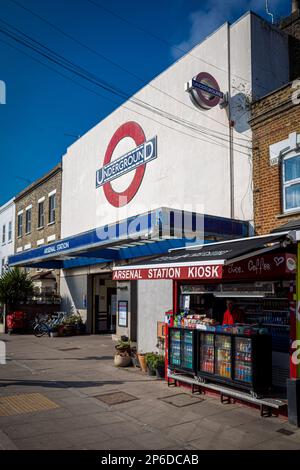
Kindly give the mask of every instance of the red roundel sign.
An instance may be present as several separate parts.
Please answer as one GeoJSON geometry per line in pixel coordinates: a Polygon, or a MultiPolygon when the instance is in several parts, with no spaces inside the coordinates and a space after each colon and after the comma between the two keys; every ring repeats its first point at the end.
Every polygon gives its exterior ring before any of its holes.
{"type": "Polygon", "coordinates": [[[188,91],[191,99],[194,105],[203,109],[208,110],[213,108],[222,102],[224,103],[224,94],[220,90],[219,84],[214,77],[210,74],[206,72],[201,72],[190,81],[186,85],[186,91],[188,91]]]}
{"type": "Polygon", "coordinates": [[[96,174],[96,187],[103,186],[104,193],[109,203],[115,207],[121,207],[129,203],[135,196],[142,182],[144,175],[147,163],[156,157],[156,147],[157,149],[156,137],[147,141],[143,130],[140,125],[135,122],[131,121],[121,125],[116,131],[109,142],[105,155],[103,166],[96,174]],[[121,140],[129,136],[135,143],[135,148],[124,155],[112,161],[113,152],[121,140]],[[119,192],[113,189],[111,181],[122,176],[131,171],[136,171],[133,179],[125,191],[119,192]]]}
{"type": "MultiPolygon", "coordinates": [[[[207,92],[205,89],[195,88],[195,92],[198,94],[199,104],[208,109],[212,108],[218,105],[221,99],[220,96],[215,96],[207,92]]],[[[219,84],[213,76],[205,72],[200,72],[196,77],[196,81],[214,89],[216,91],[220,92],[219,84]]]]}

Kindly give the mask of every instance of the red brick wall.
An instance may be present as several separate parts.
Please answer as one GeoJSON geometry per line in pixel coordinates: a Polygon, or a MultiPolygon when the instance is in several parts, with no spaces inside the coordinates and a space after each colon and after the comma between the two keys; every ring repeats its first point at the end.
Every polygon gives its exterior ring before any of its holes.
{"type": "Polygon", "coordinates": [[[252,117],[250,121],[253,133],[253,178],[254,200],[254,217],[255,229],[257,234],[265,234],[293,219],[300,219],[300,210],[298,214],[281,216],[283,212],[281,190],[281,168],[280,163],[275,166],[270,166],[269,150],[269,146],[282,140],[287,139],[290,133],[295,132],[300,133],[300,105],[293,105],[291,98],[292,94],[295,90],[291,89],[291,84],[288,85],[258,101],[252,105],[252,117]]]}

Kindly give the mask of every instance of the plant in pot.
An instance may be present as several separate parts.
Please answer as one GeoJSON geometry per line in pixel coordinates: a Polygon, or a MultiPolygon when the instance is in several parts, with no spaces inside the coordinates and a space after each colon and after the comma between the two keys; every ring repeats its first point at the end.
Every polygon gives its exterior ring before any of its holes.
{"type": "Polygon", "coordinates": [[[141,370],[146,373],[147,371],[146,357],[146,353],[140,352],[138,352],[137,355],[141,370]]]}
{"type": "Polygon", "coordinates": [[[17,310],[22,309],[22,305],[34,294],[34,290],[32,281],[27,273],[22,271],[18,268],[9,268],[0,277],[0,302],[3,306],[3,316],[4,332],[8,323],[6,318],[9,313],[17,310]]]}
{"type": "Polygon", "coordinates": [[[138,355],[136,347],[132,347],[131,350],[131,354],[132,362],[134,366],[134,367],[139,368],[141,367],[139,361],[138,355]]]}
{"type": "Polygon", "coordinates": [[[157,378],[161,378],[164,379],[165,377],[165,359],[163,355],[158,355],[156,359],[156,374],[157,378]]]}
{"type": "Polygon", "coordinates": [[[152,352],[153,353],[147,353],[146,356],[146,362],[148,370],[148,374],[149,376],[153,376],[156,375],[156,363],[157,357],[158,355],[152,352]]]}
{"type": "Polygon", "coordinates": [[[122,340],[119,340],[115,347],[116,351],[114,358],[114,365],[117,367],[126,367],[130,365],[131,365],[131,348],[130,341],[125,341],[121,339],[122,340]]]}
{"type": "Polygon", "coordinates": [[[83,322],[80,314],[78,311],[72,316],[73,318],[73,323],[74,333],[78,335],[81,334],[82,330],[82,328],[83,322]]]}
{"type": "Polygon", "coordinates": [[[50,337],[53,337],[51,338],[59,336],[59,325],[54,325],[51,330],[50,333],[50,337]]]}

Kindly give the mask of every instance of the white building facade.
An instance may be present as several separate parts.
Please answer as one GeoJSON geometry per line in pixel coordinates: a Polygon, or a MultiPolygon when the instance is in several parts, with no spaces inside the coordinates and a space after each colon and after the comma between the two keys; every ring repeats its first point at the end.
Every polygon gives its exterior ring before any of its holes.
{"type": "Polygon", "coordinates": [[[166,280],[151,284],[150,281],[118,282],[112,280],[112,266],[118,263],[126,263],[129,259],[161,253],[185,244],[188,237],[180,237],[180,229],[174,221],[174,214],[198,214],[203,223],[196,238],[203,241],[249,235],[247,225],[253,221],[251,129],[248,123],[251,101],[286,83],[289,77],[288,37],[253,13],[248,13],[233,25],[225,24],[143,88],[131,98],[69,147],[63,161],[61,243],[49,246],[47,252],[35,250],[30,254],[14,256],[14,264],[40,265],[61,267],[61,290],[64,308],[74,307],[86,318],[88,330],[93,333],[116,331],[138,341],[139,350],[152,351],[156,343],[156,322],[163,320],[164,314],[172,305],[172,280],[166,280]],[[141,230],[140,226],[147,220],[147,214],[153,216],[152,222],[141,230]],[[165,217],[169,222],[156,224],[157,219],[165,217]],[[126,231],[120,231],[120,221],[125,221],[126,231]],[[99,238],[104,248],[99,251],[99,238]],[[133,220],[134,229],[129,227],[133,220]]]}
{"type": "Polygon", "coordinates": [[[6,203],[0,207],[0,228],[1,232],[0,255],[0,276],[4,273],[7,268],[8,264],[8,257],[13,255],[14,251],[15,239],[15,203],[13,198],[6,203]]]}

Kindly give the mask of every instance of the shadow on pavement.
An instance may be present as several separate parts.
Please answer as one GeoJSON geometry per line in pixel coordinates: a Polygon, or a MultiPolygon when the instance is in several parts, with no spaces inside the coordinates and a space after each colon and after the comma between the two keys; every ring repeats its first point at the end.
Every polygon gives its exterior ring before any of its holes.
{"type": "Polygon", "coordinates": [[[18,385],[23,386],[39,386],[47,388],[81,388],[94,387],[108,385],[112,385],[123,384],[124,382],[119,380],[113,381],[56,381],[34,380],[5,380],[0,379],[0,388],[3,387],[14,386],[18,385]]]}

